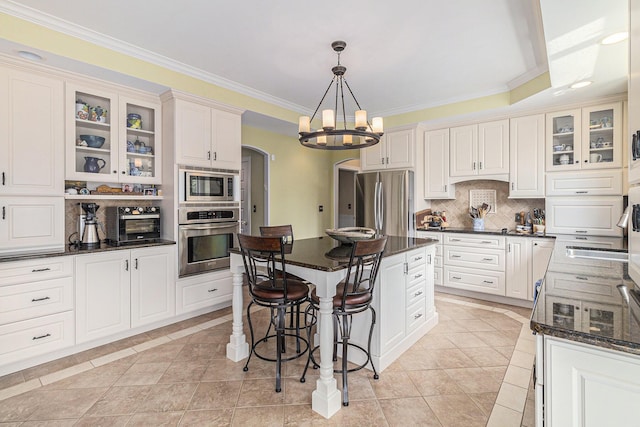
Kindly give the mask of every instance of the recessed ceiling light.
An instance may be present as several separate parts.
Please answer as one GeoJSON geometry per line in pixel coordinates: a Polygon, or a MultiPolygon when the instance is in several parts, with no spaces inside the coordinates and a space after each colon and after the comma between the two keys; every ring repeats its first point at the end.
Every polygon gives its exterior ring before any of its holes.
{"type": "Polygon", "coordinates": [[[582,88],[588,86],[592,84],[592,81],[583,81],[572,84],[570,87],[572,89],[577,89],[582,88]]]}
{"type": "Polygon", "coordinates": [[[601,42],[603,45],[607,45],[617,43],[627,39],[629,37],[629,33],[627,32],[619,32],[610,35],[604,38],[601,42]]]}
{"type": "Polygon", "coordinates": [[[22,57],[22,58],[34,61],[41,61],[43,58],[39,55],[33,52],[27,51],[18,51],[18,56],[22,57]]]}

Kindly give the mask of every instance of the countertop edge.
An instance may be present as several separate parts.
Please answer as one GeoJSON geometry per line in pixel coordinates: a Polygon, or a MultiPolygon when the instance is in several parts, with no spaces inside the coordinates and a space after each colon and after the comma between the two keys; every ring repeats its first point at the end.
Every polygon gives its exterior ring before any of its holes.
{"type": "Polygon", "coordinates": [[[478,231],[471,228],[431,228],[427,229],[423,228],[416,228],[416,232],[432,232],[472,234],[481,235],[494,235],[510,237],[542,238],[552,239],[556,239],[556,235],[550,235],[544,234],[540,235],[536,234],[523,234],[512,231],[503,232],[502,230],[488,230],[478,231]]]}

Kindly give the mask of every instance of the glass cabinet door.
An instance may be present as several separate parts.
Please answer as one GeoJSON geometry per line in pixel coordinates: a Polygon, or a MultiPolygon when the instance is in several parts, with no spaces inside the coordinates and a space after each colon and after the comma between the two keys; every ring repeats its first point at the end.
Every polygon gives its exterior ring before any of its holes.
{"type": "Polygon", "coordinates": [[[559,327],[564,329],[573,330],[580,327],[580,322],[579,318],[580,314],[580,307],[572,301],[565,299],[552,296],[547,296],[547,321],[552,320],[553,326],[559,327]]]}
{"type": "Polygon", "coordinates": [[[147,184],[161,184],[160,140],[159,136],[160,128],[160,105],[149,103],[139,100],[128,99],[121,97],[120,104],[120,113],[121,119],[125,125],[121,127],[121,140],[127,145],[122,147],[120,158],[120,173],[122,182],[127,182],[147,184]]]}
{"type": "Polygon", "coordinates": [[[587,302],[583,302],[584,312],[583,323],[583,330],[586,332],[611,338],[621,338],[622,334],[621,320],[622,308],[619,306],[611,306],[587,302]]]}
{"type": "Polygon", "coordinates": [[[583,145],[584,154],[582,160],[582,167],[595,169],[606,168],[622,167],[621,138],[621,107],[620,103],[616,103],[594,107],[583,108],[583,127],[585,134],[583,145]]]}
{"type": "Polygon", "coordinates": [[[112,114],[116,103],[117,95],[112,93],[96,91],[68,86],[67,95],[66,123],[68,128],[66,147],[67,154],[66,175],[67,179],[106,182],[118,182],[118,143],[117,130],[118,122],[117,117],[112,114]]]}
{"type": "Polygon", "coordinates": [[[547,171],[553,171],[577,169],[581,167],[580,163],[581,153],[581,114],[579,109],[576,109],[547,114],[547,136],[546,140],[548,145],[547,149],[549,154],[547,157],[547,171]]]}

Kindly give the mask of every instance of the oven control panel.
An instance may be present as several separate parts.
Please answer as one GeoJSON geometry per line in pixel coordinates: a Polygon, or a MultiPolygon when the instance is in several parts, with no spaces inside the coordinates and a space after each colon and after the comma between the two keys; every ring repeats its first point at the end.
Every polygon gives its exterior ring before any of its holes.
{"type": "Polygon", "coordinates": [[[159,213],[160,209],[159,207],[117,207],[119,214],[131,215],[150,214],[159,213]]]}
{"type": "Polygon", "coordinates": [[[179,209],[179,224],[202,223],[225,222],[234,222],[239,220],[239,208],[201,208],[183,208],[179,209]]]}

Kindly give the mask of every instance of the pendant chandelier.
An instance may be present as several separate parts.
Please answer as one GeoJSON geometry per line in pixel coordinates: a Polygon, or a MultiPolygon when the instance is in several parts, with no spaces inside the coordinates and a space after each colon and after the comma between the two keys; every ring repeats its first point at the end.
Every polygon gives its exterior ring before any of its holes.
{"type": "Polygon", "coordinates": [[[347,68],[340,64],[340,53],[346,48],[346,41],[334,41],[331,45],[338,56],[338,64],[332,68],[333,77],[330,83],[312,116],[301,116],[299,120],[299,140],[302,145],[312,148],[330,150],[359,149],[377,144],[383,134],[383,121],[381,117],[373,117],[370,124],[367,118],[367,113],[360,106],[344,76],[347,68]],[[334,109],[322,109],[322,128],[315,131],[311,131],[311,125],[323,102],[335,83],[335,102],[334,109]],[[344,94],[344,87],[346,87],[358,109],[355,113],[355,129],[347,129],[344,94]],[[340,129],[336,127],[337,117],[342,118],[344,128],[340,129]]]}

